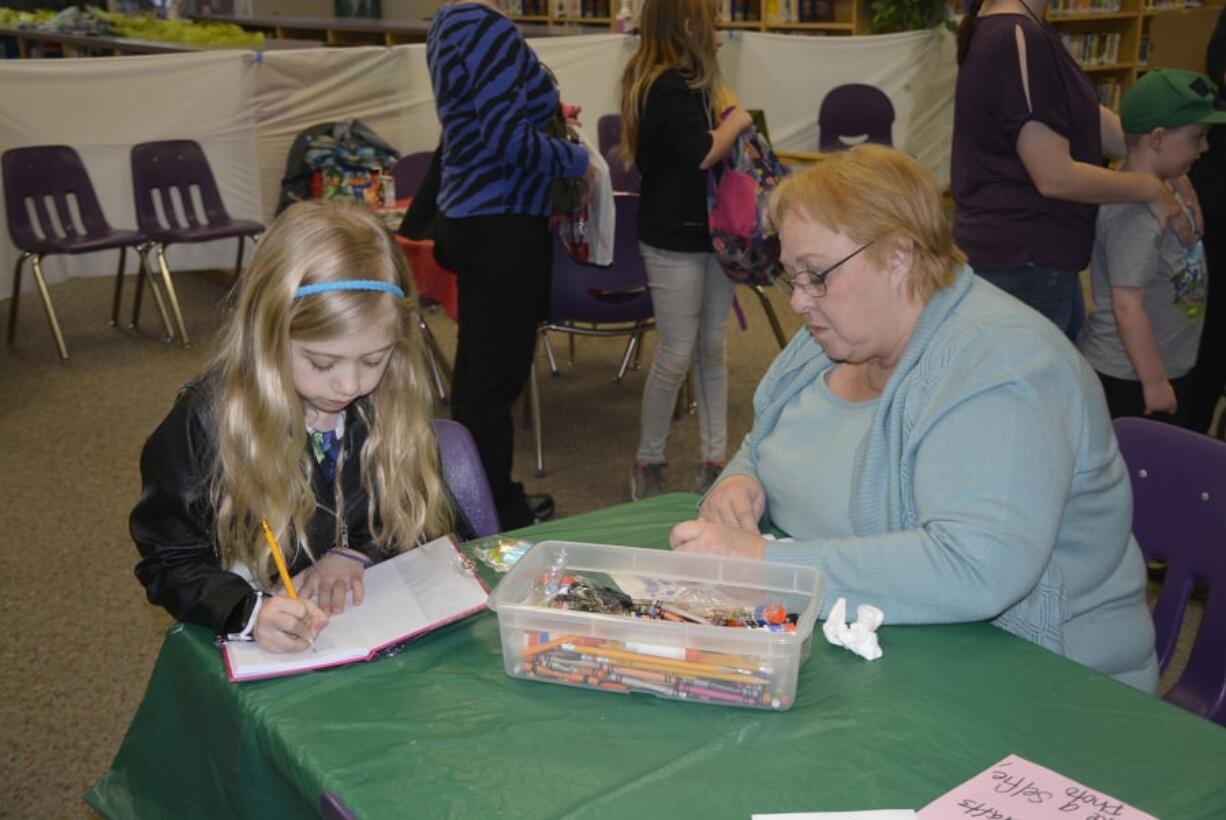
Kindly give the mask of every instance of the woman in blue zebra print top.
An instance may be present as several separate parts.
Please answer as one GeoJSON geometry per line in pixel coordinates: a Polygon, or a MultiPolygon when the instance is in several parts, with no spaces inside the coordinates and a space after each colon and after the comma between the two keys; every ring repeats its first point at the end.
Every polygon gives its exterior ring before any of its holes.
{"type": "Polygon", "coordinates": [[[525,384],[535,348],[536,326],[547,316],[552,252],[548,221],[551,210],[550,185],[555,178],[588,176],[588,157],[582,146],[545,135],[543,130],[561,104],[555,83],[513,23],[489,0],[465,0],[444,5],[435,16],[428,35],[427,56],[443,138],[443,156],[436,228],[436,258],[458,275],[459,330],[452,390],[452,415],[472,432],[491,486],[503,528],[510,529],[542,520],[552,513],[552,498],[526,495],[521,484],[512,481],[513,425],[511,406],[525,384]]]}

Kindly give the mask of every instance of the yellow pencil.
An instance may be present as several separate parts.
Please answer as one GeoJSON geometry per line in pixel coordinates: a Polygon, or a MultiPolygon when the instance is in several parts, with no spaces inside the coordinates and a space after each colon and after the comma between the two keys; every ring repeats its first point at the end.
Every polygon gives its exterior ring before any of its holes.
{"type": "Polygon", "coordinates": [[[297,594],[288,570],[284,557],[277,541],[267,521],[262,519],[263,531],[282,582],[290,599],[297,600],[297,594]]]}

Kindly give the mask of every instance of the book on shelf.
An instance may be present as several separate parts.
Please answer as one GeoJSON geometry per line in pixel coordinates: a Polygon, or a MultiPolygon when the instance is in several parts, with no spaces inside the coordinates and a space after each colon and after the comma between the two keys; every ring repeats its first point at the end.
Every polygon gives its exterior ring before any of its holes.
{"type": "Polygon", "coordinates": [[[462,555],[453,536],[445,536],[387,559],[364,571],[365,598],[360,606],[349,605],[342,614],[332,615],[309,649],[292,653],[266,652],[253,642],[227,641],[221,646],[228,678],[234,682],[281,676],[373,659],[380,651],[405,642],[484,609],[489,592],[462,555]]]}
{"type": "Polygon", "coordinates": [[[1100,104],[1110,109],[1117,110],[1119,105],[1122,94],[1122,84],[1117,80],[1111,79],[1096,82],[1095,86],[1100,104]]]}
{"type": "Polygon", "coordinates": [[[1078,15],[1119,13],[1121,9],[1121,0],[1051,0],[1047,10],[1047,16],[1051,18],[1078,15]]]}
{"type": "Polygon", "coordinates": [[[765,0],[766,20],[767,24],[799,24],[833,22],[835,17],[834,0],[765,0]]]}
{"type": "Polygon", "coordinates": [[[1118,63],[1119,49],[1121,34],[1117,32],[1085,33],[1070,33],[1066,32],[1061,34],[1061,41],[1074,59],[1082,66],[1114,65],[1118,63]]]}

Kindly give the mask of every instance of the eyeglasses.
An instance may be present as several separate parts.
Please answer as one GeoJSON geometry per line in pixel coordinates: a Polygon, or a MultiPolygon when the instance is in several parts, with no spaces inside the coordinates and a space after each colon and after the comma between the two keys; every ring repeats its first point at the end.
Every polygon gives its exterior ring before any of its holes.
{"type": "Polygon", "coordinates": [[[813,298],[822,298],[827,293],[827,279],[832,272],[868,248],[876,240],[871,240],[846,256],[819,272],[803,269],[792,274],[785,272],[772,280],[778,289],[790,298],[795,290],[799,290],[803,295],[813,298]]]}

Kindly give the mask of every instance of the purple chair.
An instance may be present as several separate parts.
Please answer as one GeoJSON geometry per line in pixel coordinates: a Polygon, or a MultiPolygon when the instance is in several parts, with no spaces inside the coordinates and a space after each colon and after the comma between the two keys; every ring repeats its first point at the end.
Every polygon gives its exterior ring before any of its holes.
{"type": "Polygon", "coordinates": [[[892,147],[892,124],[895,118],[894,108],[888,96],[875,86],[857,83],[837,86],[829,91],[821,103],[818,116],[819,134],[819,152],[834,152],[846,150],[861,140],[892,147]]]}
{"type": "Polygon", "coordinates": [[[641,176],[632,162],[628,169],[622,162],[620,145],[621,135],[621,115],[611,114],[600,117],[597,124],[599,151],[609,164],[612,187],[615,192],[638,193],[641,187],[641,176]]]}
{"type": "Polygon", "coordinates": [[[1154,613],[1157,655],[1163,670],[1171,660],[1189,599],[1198,583],[1209,588],[1204,610],[1187,666],[1176,684],[1163,698],[1226,727],[1226,442],[1157,421],[1140,418],[1120,418],[1113,425],[1130,475],[1133,491],[1133,532],[1147,561],[1164,562],[1167,567],[1154,613]]]}
{"type": "Polygon", "coordinates": [[[9,149],[1,157],[7,222],[10,235],[21,253],[15,266],[6,340],[12,345],[15,337],[22,274],[25,261],[32,257],[32,267],[41,298],[61,359],[68,360],[68,352],[41,266],[42,257],[53,254],[79,254],[118,248],[120,252],[111,323],[115,325],[127,246],[139,247],[148,240],[142,232],[112,229],[103,214],[87,172],[77,152],[69,146],[49,145],[9,149]]]}
{"type": "MultiPolygon", "coordinates": [[[[543,340],[552,375],[560,375],[548,333],[552,331],[568,334],[572,342],[570,361],[574,361],[573,339],[577,335],[609,337],[629,336],[615,381],[621,381],[640,346],[642,335],[654,327],[654,314],[644,266],[638,247],[637,232],[638,194],[625,193],[614,195],[616,225],[612,266],[602,267],[579,263],[573,259],[555,233],[549,319],[537,329],[543,340]]],[[[536,476],[544,476],[544,470],[539,399],[535,365],[533,365],[529,385],[530,413],[536,448],[536,476]]]]}
{"type": "Polygon", "coordinates": [[[432,423],[438,445],[443,478],[454,500],[471,526],[476,536],[482,537],[500,532],[501,527],[490,487],[475,444],[468,430],[459,422],[435,418],[432,423]]]}
{"type": "Polygon", "coordinates": [[[392,166],[390,173],[394,180],[395,189],[397,198],[401,199],[415,195],[427,173],[433,156],[433,152],[425,151],[406,155],[400,159],[392,166]]]}
{"type": "MultiPolygon", "coordinates": [[[[142,250],[142,255],[155,245],[164,290],[173,312],[180,340],[185,347],[190,343],[166,258],[166,248],[173,243],[197,243],[237,237],[239,242],[234,275],[240,274],[246,237],[257,238],[265,229],[260,222],[232,219],[225,208],[211,168],[200,145],[191,139],[139,143],[130,152],[136,212],[140,229],[148,236],[149,244],[142,250]]],[[[138,279],[136,296],[133,308],[132,325],[137,325],[144,279],[138,279]]]]}

